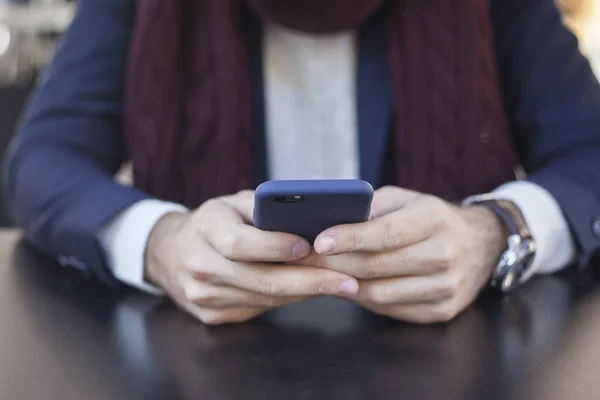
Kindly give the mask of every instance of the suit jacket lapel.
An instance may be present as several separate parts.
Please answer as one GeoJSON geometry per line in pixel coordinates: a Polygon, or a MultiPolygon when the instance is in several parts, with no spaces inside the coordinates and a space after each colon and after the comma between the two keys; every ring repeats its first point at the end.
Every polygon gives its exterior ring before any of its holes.
{"type": "Polygon", "coordinates": [[[358,41],[359,51],[357,82],[357,111],[359,138],[360,160],[360,172],[361,178],[376,186],[380,186],[386,146],[388,139],[392,106],[392,97],[391,82],[387,56],[384,17],[381,12],[372,17],[360,28],[358,41]]]}
{"type": "Polygon", "coordinates": [[[252,153],[253,159],[253,168],[255,187],[268,179],[268,168],[265,118],[264,83],[263,56],[263,32],[261,22],[251,10],[247,8],[245,23],[246,43],[248,51],[248,56],[250,64],[250,74],[252,95],[253,137],[252,153]]]}

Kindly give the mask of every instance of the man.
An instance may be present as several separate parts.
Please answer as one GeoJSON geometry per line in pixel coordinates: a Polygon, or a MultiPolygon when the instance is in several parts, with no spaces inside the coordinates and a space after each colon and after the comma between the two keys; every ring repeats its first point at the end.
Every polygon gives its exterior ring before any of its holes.
{"type": "Polygon", "coordinates": [[[120,281],[155,294],[165,293],[188,312],[207,324],[245,321],[272,308],[320,295],[342,296],[380,314],[415,322],[448,321],[470,304],[489,280],[501,290],[511,290],[537,273],[549,273],[590,257],[600,247],[600,88],[574,37],[562,26],[559,12],[552,0],[381,1],[301,0],[282,3],[265,0],[230,1],[82,0],[76,18],[30,105],[6,166],[8,204],[31,241],[66,265],[90,271],[106,282],[120,281]],[[252,187],[266,179],[355,178],[365,178],[377,188],[370,222],[333,228],[322,233],[313,244],[284,233],[260,232],[252,224],[252,187]],[[135,187],[120,187],[111,179],[126,157],[134,163],[135,187]],[[513,171],[521,164],[528,178],[515,182],[513,171]]]}

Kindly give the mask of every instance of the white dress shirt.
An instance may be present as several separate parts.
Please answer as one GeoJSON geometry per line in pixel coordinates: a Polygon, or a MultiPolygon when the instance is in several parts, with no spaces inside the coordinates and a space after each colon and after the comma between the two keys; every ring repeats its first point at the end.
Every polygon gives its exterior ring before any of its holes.
{"type": "MultiPolygon", "coordinates": [[[[347,32],[330,35],[311,35],[271,25],[266,27],[264,45],[264,64],[266,111],[266,130],[270,179],[320,179],[357,178],[359,174],[359,159],[357,134],[356,93],[357,49],[355,32],[347,32]]],[[[575,245],[561,209],[551,194],[538,185],[523,181],[515,181],[498,188],[495,192],[499,197],[511,200],[519,206],[537,244],[537,253],[528,277],[536,273],[551,273],[568,265],[575,258],[575,245]]],[[[144,200],[127,208],[102,229],[99,236],[114,275],[122,282],[154,294],[162,293],[144,282],[144,253],[147,239],[155,223],[168,212],[186,210],[180,205],[154,200],[144,200]]]]}

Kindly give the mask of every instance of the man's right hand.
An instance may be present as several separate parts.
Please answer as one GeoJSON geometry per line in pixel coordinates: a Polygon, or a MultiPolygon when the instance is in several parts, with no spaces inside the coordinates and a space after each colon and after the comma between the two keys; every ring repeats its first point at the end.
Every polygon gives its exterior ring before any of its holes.
{"type": "Polygon", "coordinates": [[[293,263],[309,255],[311,248],[307,241],[290,234],[262,231],[253,227],[253,192],[245,191],[234,195],[209,200],[195,211],[188,214],[172,213],[165,216],[157,223],[150,236],[145,255],[145,271],[147,280],[163,288],[177,304],[204,323],[212,325],[247,321],[270,309],[320,295],[352,296],[358,292],[358,283],[353,277],[331,270],[295,265],[293,263]]]}

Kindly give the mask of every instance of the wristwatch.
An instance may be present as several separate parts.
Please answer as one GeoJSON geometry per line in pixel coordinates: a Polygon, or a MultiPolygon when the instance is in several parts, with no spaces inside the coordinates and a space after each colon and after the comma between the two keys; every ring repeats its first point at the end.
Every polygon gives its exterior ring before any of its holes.
{"type": "Polygon", "coordinates": [[[535,242],[519,209],[514,203],[508,200],[498,199],[492,194],[485,194],[469,197],[463,201],[463,206],[468,206],[477,205],[486,207],[496,215],[504,224],[509,232],[509,236],[507,242],[507,248],[502,255],[492,274],[490,282],[491,287],[498,289],[505,293],[514,289],[519,285],[521,278],[525,275],[535,256],[536,248],[535,242]]]}

